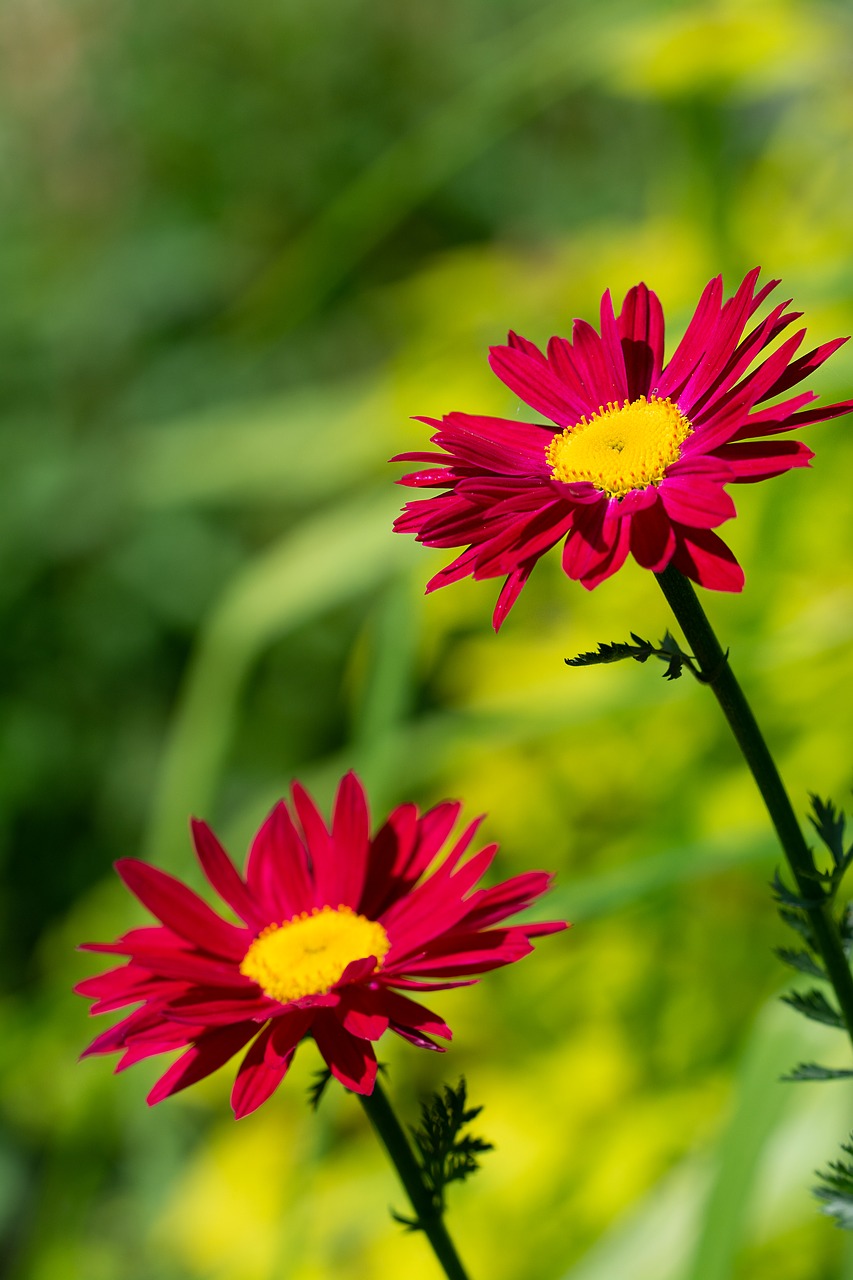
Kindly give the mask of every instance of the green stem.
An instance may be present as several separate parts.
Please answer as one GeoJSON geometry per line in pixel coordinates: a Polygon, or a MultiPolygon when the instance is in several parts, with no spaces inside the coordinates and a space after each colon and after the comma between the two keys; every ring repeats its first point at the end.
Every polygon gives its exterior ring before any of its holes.
{"type": "Polygon", "coordinates": [[[421,1168],[416,1160],[406,1135],[377,1078],[372,1095],[359,1095],[361,1103],[395,1167],[413,1207],[419,1228],[427,1235],[436,1257],[449,1280],[467,1280],[467,1275],[445,1226],[441,1211],[424,1181],[421,1168]]]}
{"type": "Polygon", "coordinates": [[[831,905],[815,875],[814,862],[775,764],[752,712],[690,582],[672,566],[668,566],[657,579],[693,653],[704,680],[713,691],[733,732],[762,796],[786,857],[800,896],[808,905],[806,909],[817,947],[834,990],[850,1037],[853,1043],[853,976],[843,948],[831,905]]]}

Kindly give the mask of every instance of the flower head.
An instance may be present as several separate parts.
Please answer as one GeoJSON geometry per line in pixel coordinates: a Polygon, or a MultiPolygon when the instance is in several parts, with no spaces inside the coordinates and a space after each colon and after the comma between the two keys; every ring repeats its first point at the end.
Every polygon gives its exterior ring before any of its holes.
{"type": "Polygon", "coordinates": [[[294,783],[291,808],[283,800],[270,813],[251,845],[243,878],[206,824],[192,821],[193,842],[205,876],[240,922],[228,922],[179,880],[143,862],[126,858],[116,864],[123,881],[161,923],[132,930],[112,944],[85,944],[84,949],[128,957],[125,964],[79,983],[77,993],[94,998],[92,1014],[139,1006],[92,1042],[84,1054],[122,1053],[117,1070],[164,1051],[185,1050],[158,1081],[147,1098],[151,1105],[207,1076],[248,1045],[231,1094],[237,1118],[257,1109],[284,1078],[300,1041],[312,1036],[331,1073],[352,1091],[371,1094],[377,1066],[372,1044],[389,1029],[419,1047],[438,1050],[434,1037],[451,1038],[447,1024],[405,992],[469,985],[473,975],[519,960],[533,949],[529,939],[565,929],[563,921],[494,927],[544,894],[551,879],[545,872],[527,872],[490,888],[475,888],[498,851],[492,844],[465,859],[480,820],[449,841],[462,806],[447,801],[420,815],[414,804],[399,806],[371,838],[365,792],[352,772],[340,783],[329,828],[304,788],[294,783]]]}
{"type": "Polygon", "coordinates": [[[779,281],[756,290],[759,268],[749,272],[734,296],[724,301],[721,276],[708,283],[684,336],[668,363],[664,364],[664,316],[658,297],[642,283],[629,290],[617,318],[608,291],[601,300],[600,334],[582,319],[574,322],[572,341],[553,336],[545,353],[513,332],[507,345],[491,348],[490,365],[498,377],[530,407],[551,421],[548,425],[453,412],[439,420],[421,419],[437,429],[431,440],[442,451],[401,454],[393,460],[426,463],[427,468],[403,477],[405,486],[445,489],[444,493],[408,503],[394,527],[428,546],[466,549],[428,583],[428,591],[464,577],[505,577],[493,618],[499,628],[540,556],[562,540],[564,573],[591,589],[616,572],[630,554],[643,567],[659,573],[670,563],[701,586],[739,592],[744,576],[732,552],[713,530],[737,513],[726,485],[764,480],[808,463],[813,453],[802,443],[777,438],[783,433],[849,412],[853,401],[804,410],[817,397],[813,391],[785,395],[821,365],[847,339],[837,339],[795,358],[806,332],[803,328],[774,347],[775,340],[800,316],[781,302],[748,330],[749,321],[779,281]]]}

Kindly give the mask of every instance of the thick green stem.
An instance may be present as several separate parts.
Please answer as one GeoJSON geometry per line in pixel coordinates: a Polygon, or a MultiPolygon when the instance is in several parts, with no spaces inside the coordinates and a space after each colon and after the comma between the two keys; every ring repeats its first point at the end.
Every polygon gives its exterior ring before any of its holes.
{"type": "Polygon", "coordinates": [[[822,901],[823,891],[815,876],[814,862],[777,769],[752,712],[690,582],[671,565],[656,577],[693,653],[704,680],[714,692],[757,784],[781,844],[801,898],[808,904],[807,911],[815,942],[836,995],[850,1037],[853,1042],[853,979],[829,901],[822,901]]]}
{"type": "Polygon", "coordinates": [[[436,1257],[449,1280],[467,1280],[467,1275],[445,1226],[440,1208],[436,1206],[432,1195],[424,1182],[421,1170],[406,1136],[377,1078],[372,1095],[359,1095],[362,1104],[381,1141],[385,1147],[411,1202],[419,1226],[427,1235],[436,1257]]]}

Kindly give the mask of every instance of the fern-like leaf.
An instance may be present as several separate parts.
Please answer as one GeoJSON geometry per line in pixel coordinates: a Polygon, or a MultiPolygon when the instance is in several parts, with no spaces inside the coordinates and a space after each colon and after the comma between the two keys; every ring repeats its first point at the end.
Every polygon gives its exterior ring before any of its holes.
{"type": "Polygon", "coordinates": [[[780,947],[775,949],[775,953],[782,962],[793,968],[810,976],[823,980],[827,979],[826,973],[822,966],[806,951],[780,947]]]}
{"type": "Polygon", "coordinates": [[[826,896],[819,887],[822,878],[816,870],[810,878],[814,879],[816,886],[816,896],[806,898],[789,889],[785,884],[777,868],[771,886],[775,899],[781,906],[790,907],[803,911],[820,906],[826,901],[826,896]]]}
{"type": "Polygon", "coordinates": [[[844,835],[846,820],[843,811],[837,810],[831,800],[822,801],[817,795],[811,794],[812,812],[810,820],[822,842],[829,850],[837,868],[846,866],[849,862],[851,850],[844,851],[844,835]]]}
{"type": "Polygon", "coordinates": [[[786,1082],[802,1082],[821,1081],[837,1079],[844,1079],[853,1077],[853,1069],[839,1069],[825,1067],[815,1063],[801,1063],[788,1074],[780,1078],[786,1082]]]}
{"type": "Polygon", "coordinates": [[[566,664],[574,667],[607,664],[629,659],[644,663],[651,657],[657,657],[668,665],[663,675],[667,679],[672,680],[680,677],[685,666],[695,675],[699,675],[691,657],[683,651],[668,630],[658,646],[632,632],[630,640],[634,643],[623,642],[599,643],[597,650],[584,652],[572,658],[565,659],[566,664]]]}
{"type": "Polygon", "coordinates": [[[832,1007],[821,992],[817,990],[813,990],[806,993],[792,992],[786,994],[781,997],[782,1001],[812,1020],[843,1030],[844,1025],[841,1015],[836,1009],[832,1007]]]}
{"type": "Polygon", "coordinates": [[[456,1088],[445,1085],[442,1094],[437,1093],[421,1106],[421,1125],[411,1130],[424,1175],[438,1212],[444,1212],[446,1186],[453,1181],[463,1181],[479,1167],[479,1156],[493,1147],[481,1138],[461,1134],[462,1130],[481,1113],[482,1107],[466,1107],[466,1084],[463,1077],[456,1088]]]}
{"type": "MultiPolygon", "coordinates": [[[[853,1230],[853,1164],[847,1161],[840,1160],[831,1162],[825,1171],[816,1171],[821,1184],[813,1189],[814,1194],[822,1203],[822,1211],[836,1220],[837,1225],[847,1230],[853,1230]]],[[[853,1157],[853,1144],[842,1144],[842,1150],[849,1156],[853,1157]]]]}
{"type": "Polygon", "coordinates": [[[329,1069],[321,1069],[315,1073],[313,1082],[307,1091],[308,1095],[309,1103],[313,1110],[317,1110],[326,1087],[333,1076],[329,1069]]]}

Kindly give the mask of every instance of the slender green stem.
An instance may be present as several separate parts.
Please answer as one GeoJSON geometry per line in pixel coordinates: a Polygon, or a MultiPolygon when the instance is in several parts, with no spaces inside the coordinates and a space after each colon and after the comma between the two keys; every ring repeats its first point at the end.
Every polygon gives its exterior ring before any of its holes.
{"type": "Polygon", "coordinates": [[[467,1280],[467,1275],[445,1226],[441,1211],[424,1181],[421,1169],[416,1160],[406,1135],[377,1078],[372,1095],[359,1095],[362,1104],[381,1141],[385,1147],[411,1202],[419,1226],[427,1235],[436,1257],[449,1280],[467,1280]]]}
{"type": "Polygon", "coordinates": [[[814,861],[780,776],[753,714],[691,584],[680,572],[670,566],[656,577],[694,655],[703,679],[713,691],[732,730],[762,796],[786,857],[800,896],[805,903],[815,942],[836,995],[850,1037],[853,1042],[853,979],[829,901],[815,875],[814,861]]]}

